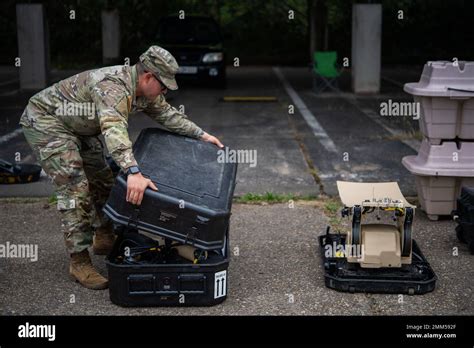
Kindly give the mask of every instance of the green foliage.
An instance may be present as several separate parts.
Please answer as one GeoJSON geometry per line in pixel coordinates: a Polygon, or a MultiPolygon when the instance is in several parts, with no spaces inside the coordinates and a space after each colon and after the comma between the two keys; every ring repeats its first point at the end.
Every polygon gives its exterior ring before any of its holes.
{"type": "Polygon", "coordinates": [[[57,202],[57,196],[56,194],[52,194],[48,199],[48,202],[50,205],[58,203],[57,202]]]}
{"type": "MultiPolygon", "coordinates": [[[[267,1],[263,0],[172,0],[118,0],[114,1],[74,0],[66,0],[60,1],[46,0],[33,2],[44,3],[49,28],[50,44],[50,55],[53,67],[62,69],[73,68],[91,68],[102,64],[101,11],[105,9],[117,9],[120,14],[121,40],[121,56],[130,58],[132,64],[137,60],[139,55],[149,46],[156,43],[159,19],[167,15],[178,15],[179,10],[184,10],[186,15],[197,14],[211,16],[220,23],[224,34],[230,34],[231,38],[225,39],[228,61],[232,62],[234,57],[239,57],[243,64],[265,63],[269,64],[288,63],[297,64],[307,62],[307,35],[306,0],[267,1]],[[295,13],[295,20],[288,20],[288,12],[291,8],[295,13]],[[70,19],[70,10],[75,10],[75,19],[70,19]]],[[[8,44],[5,51],[0,54],[0,60],[10,63],[17,54],[16,31],[16,4],[24,1],[16,0],[7,0],[2,3],[0,22],[0,37],[8,44]]]]}
{"type": "Polygon", "coordinates": [[[251,193],[247,193],[242,196],[235,199],[236,203],[285,203],[291,200],[295,201],[308,200],[315,200],[317,197],[313,195],[309,195],[303,196],[292,194],[279,194],[272,192],[266,192],[263,194],[251,193]]]}
{"type": "MultiPolygon", "coordinates": [[[[3,0],[0,9],[0,39],[2,43],[0,54],[0,64],[11,64],[18,54],[16,29],[16,5],[20,3],[42,3],[45,7],[50,39],[50,55],[53,68],[91,68],[102,64],[101,11],[105,9],[118,9],[120,16],[122,57],[129,57],[133,64],[148,46],[155,44],[160,16],[177,15],[179,10],[184,10],[187,15],[192,14],[211,15],[221,24],[225,38],[228,63],[232,62],[234,57],[239,57],[241,64],[307,64],[310,60],[308,49],[308,4],[311,0],[117,0],[64,0],[60,1],[46,0],[3,0]],[[294,20],[288,18],[288,10],[294,11],[294,20]],[[70,19],[70,10],[75,10],[76,19],[70,19]]],[[[474,1],[463,0],[379,0],[383,7],[382,32],[382,58],[384,63],[400,63],[419,64],[431,59],[450,59],[455,58],[473,60],[470,44],[474,39],[474,32],[471,28],[471,18],[474,11],[474,1]],[[400,20],[397,13],[402,10],[404,18],[400,20]]],[[[324,0],[327,8],[328,49],[337,51],[339,57],[351,57],[352,4],[357,2],[372,3],[377,1],[361,0],[324,0]]]]}
{"type": "Polygon", "coordinates": [[[332,214],[336,214],[341,208],[341,204],[339,202],[335,201],[330,201],[325,204],[325,209],[332,214]]]}
{"type": "Polygon", "coordinates": [[[342,205],[340,201],[335,199],[330,199],[325,203],[324,207],[324,211],[326,215],[329,219],[329,222],[332,228],[336,230],[341,230],[343,225],[342,224],[342,220],[340,212],[343,206],[342,205]]]}

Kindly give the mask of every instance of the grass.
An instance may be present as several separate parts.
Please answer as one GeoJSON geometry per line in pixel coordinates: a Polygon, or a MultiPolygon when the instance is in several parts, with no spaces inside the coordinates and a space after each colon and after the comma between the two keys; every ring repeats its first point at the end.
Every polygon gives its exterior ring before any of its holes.
{"type": "Polygon", "coordinates": [[[234,198],[234,203],[249,204],[259,204],[263,205],[267,204],[286,203],[291,200],[295,201],[307,201],[323,210],[324,214],[328,217],[330,226],[332,231],[336,231],[347,232],[348,226],[343,220],[340,213],[343,206],[339,199],[335,198],[329,198],[324,196],[310,195],[280,194],[269,192],[263,194],[247,193],[242,196],[234,198]]]}
{"type": "Polygon", "coordinates": [[[423,140],[423,134],[419,131],[409,131],[411,132],[407,132],[395,135],[389,135],[382,138],[389,140],[396,140],[400,141],[407,140],[412,140],[414,139],[419,141],[423,140]]]}
{"type": "Polygon", "coordinates": [[[326,202],[324,206],[324,213],[328,216],[330,225],[332,230],[342,230],[344,227],[342,221],[341,213],[340,213],[343,206],[341,202],[340,201],[333,198],[329,198],[326,202]]]}
{"type": "MultiPolygon", "coordinates": [[[[348,227],[344,225],[340,212],[343,207],[342,203],[336,198],[329,198],[326,196],[320,196],[313,194],[308,195],[286,194],[280,194],[272,192],[266,192],[262,194],[252,193],[247,193],[239,197],[234,197],[234,202],[242,204],[258,204],[262,205],[282,203],[286,203],[293,201],[307,202],[323,210],[324,214],[328,217],[330,226],[332,231],[342,231],[347,230],[348,227]]],[[[46,197],[40,198],[8,198],[0,199],[1,202],[10,203],[29,203],[44,202],[51,207],[57,203],[57,196],[53,193],[46,201],[46,197]]]]}
{"type": "Polygon", "coordinates": [[[56,194],[52,194],[48,199],[48,203],[51,205],[56,204],[57,202],[57,198],[56,194]]]}
{"type": "MultiPolygon", "coordinates": [[[[306,195],[288,194],[280,194],[272,192],[266,192],[262,194],[254,193],[247,193],[241,196],[235,197],[233,202],[243,204],[268,204],[287,203],[291,201],[295,202],[300,201],[313,202],[324,211],[324,213],[329,219],[332,229],[342,228],[342,219],[340,213],[343,206],[339,199],[320,196],[313,194],[306,195]]],[[[6,203],[33,203],[41,201],[45,201],[45,198],[28,198],[6,198],[0,200],[6,203]]],[[[57,203],[57,196],[53,194],[47,198],[47,202],[51,207],[57,203]]]]}
{"type": "Polygon", "coordinates": [[[329,200],[325,205],[325,209],[332,215],[337,213],[342,207],[342,206],[339,202],[334,200],[329,200]]]}
{"type": "Polygon", "coordinates": [[[306,200],[304,201],[314,200],[318,199],[316,195],[305,195],[285,194],[281,194],[270,192],[265,192],[264,194],[248,193],[244,194],[243,196],[237,197],[233,200],[237,203],[250,204],[260,204],[265,203],[270,204],[279,203],[283,203],[287,202],[291,200],[295,201],[299,201],[306,200]]]}
{"type": "Polygon", "coordinates": [[[52,206],[56,204],[57,204],[57,198],[56,194],[52,194],[51,196],[47,197],[10,197],[0,198],[0,202],[7,203],[25,204],[32,203],[43,203],[46,205],[52,206]]]}
{"type": "Polygon", "coordinates": [[[10,204],[8,203],[21,204],[35,203],[42,202],[46,202],[44,197],[2,197],[1,199],[0,197],[0,202],[3,203],[10,204]]]}

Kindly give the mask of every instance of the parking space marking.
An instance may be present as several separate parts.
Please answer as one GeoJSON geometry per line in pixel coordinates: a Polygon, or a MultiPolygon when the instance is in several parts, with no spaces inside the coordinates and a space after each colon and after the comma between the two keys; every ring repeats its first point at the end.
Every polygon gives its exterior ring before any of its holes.
{"type": "MultiPolygon", "coordinates": [[[[355,95],[352,93],[344,93],[339,89],[329,85],[328,87],[334,92],[338,95],[343,98],[348,102],[378,125],[387,131],[387,132],[396,137],[400,137],[404,135],[402,131],[392,128],[382,121],[380,115],[376,114],[372,109],[368,108],[364,108],[360,106],[355,95]]],[[[409,147],[418,152],[420,145],[420,141],[415,139],[400,139],[400,141],[409,147]]],[[[391,80],[392,83],[396,83],[397,81],[391,80]]]]}
{"type": "Polygon", "coordinates": [[[301,98],[286,79],[278,67],[273,67],[273,70],[283,85],[284,88],[303,117],[308,125],[312,130],[314,135],[327,151],[329,152],[338,153],[337,148],[332,140],[321,125],[313,114],[308,108],[304,102],[301,98]]]}
{"type": "MultiPolygon", "coordinates": [[[[405,134],[401,131],[391,127],[381,120],[381,116],[369,108],[365,108],[360,106],[356,98],[353,96],[351,97],[344,97],[348,102],[378,125],[384,129],[393,136],[400,137],[405,134]]],[[[399,141],[403,143],[414,150],[414,151],[418,152],[420,145],[420,141],[416,139],[405,139],[401,138],[399,141]]]]}

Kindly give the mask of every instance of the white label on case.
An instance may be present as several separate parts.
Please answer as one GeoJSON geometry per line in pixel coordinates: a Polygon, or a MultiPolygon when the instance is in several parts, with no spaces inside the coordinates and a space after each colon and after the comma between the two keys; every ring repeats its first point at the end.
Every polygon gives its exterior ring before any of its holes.
{"type": "Polygon", "coordinates": [[[226,296],[226,276],[227,272],[226,270],[218,272],[216,273],[215,274],[214,297],[215,299],[226,296]]]}

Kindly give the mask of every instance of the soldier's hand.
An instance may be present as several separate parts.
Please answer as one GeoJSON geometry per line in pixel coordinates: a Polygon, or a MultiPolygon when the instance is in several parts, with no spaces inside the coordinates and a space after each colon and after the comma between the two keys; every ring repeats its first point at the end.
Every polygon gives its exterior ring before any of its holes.
{"type": "Polygon", "coordinates": [[[205,131],[201,137],[201,140],[211,143],[212,143],[219,147],[219,148],[223,148],[224,146],[217,137],[214,136],[209,134],[206,132],[205,131]]]}
{"type": "Polygon", "coordinates": [[[153,182],[149,179],[145,177],[140,173],[135,174],[129,174],[127,180],[127,190],[126,201],[136,205],[140,205],[143,199],[144,193],[147,187],[149,187],[154,190],[158,192],[158,189],[153,182]]]}

